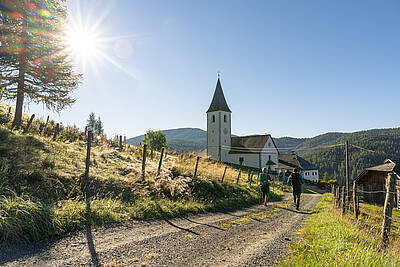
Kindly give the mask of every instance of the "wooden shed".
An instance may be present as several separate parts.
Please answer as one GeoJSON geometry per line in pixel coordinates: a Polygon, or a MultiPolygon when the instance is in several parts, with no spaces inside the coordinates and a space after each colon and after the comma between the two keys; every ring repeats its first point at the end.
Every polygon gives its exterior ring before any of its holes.
{"type": "Polygon", "coordinates": [[[383,206],[385,201],[386,181],[388,174],[392,172],[396,174],[397,177],[396,182],[396,193],[395,200],[399,209],[400,207],[400,177],[398,176],[400,173],[400,165],[396,163],[389,159],[386,159],[383,164],[382,164],[365,169],[355,180],[358,186],[361,186],[363,191],[364,191],[363,196],[364,202],[383,206]]]}

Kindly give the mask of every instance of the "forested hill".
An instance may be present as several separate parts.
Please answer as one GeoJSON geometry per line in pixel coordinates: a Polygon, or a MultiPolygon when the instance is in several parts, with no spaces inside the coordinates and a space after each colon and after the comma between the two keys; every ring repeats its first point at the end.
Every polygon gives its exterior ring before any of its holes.
{"type": "MultiPolygon", "coordinates": [[[[391,129],[378,129],[348,133],[340,133],[336,132],[328,133],[309,138],[296,138],[288,137],[274,138],[276,144],[282,152],[286,152],[295,151],[309,161],[317,166],[322,177],[326,171],[330,178],[340,178],[344,176],[344,146],[320,149],[318,148],[338,144],[343,144],[348,139],[350,144],[373,150],[377,152],[371,152],[363,150],[350,146],[350,165],[351,177],[354,178],[360,173],[363,168],[381,163],[384,159],[389,158],[400,161],[400,128],[393,128],[391,129]]],[[[163,130],[162,132],[166,133],[169,148],[179,151],[201,151],[206,149],[206,131],[196,128],[179,128],[181,129],[163,130]]],[[[131,144],[137,144],[143,140],[143,135],[126,140],[131,144]]]]}
{"type": "Polygon", "coordinates": [[[378,129],[349,133],[329,133],[305,140],[296,148],[299,154],[312,163],[317,166],[322,177],[326,171],[330,178],[340,179],[344,177],[345,173],[345,155],[344,146],[340,146],[332,148],[320,149],[316,149],[316,147],[322,147],[337,144],[344,144],[347,139],[350,144],[349,150],[350,154],[350,170],[351,178],[356,178],[364,168],[382,163],[384,159],[389,158],[395,161],[400,160],[400,128],[394,128],[390,129],[378,129]],[[373,151],[364,150],[354,146],[356,146],[368,149],[373,151]]]}

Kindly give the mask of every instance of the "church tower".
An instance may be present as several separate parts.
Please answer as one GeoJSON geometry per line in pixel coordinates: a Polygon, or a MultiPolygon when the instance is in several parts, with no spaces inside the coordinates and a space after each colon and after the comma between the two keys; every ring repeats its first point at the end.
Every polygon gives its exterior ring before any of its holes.
{"type": "Polygon", "coordinates": [[[231,111],[228,106],[223,93],[220,80],[220,76],[218,73],[218,78],[216,87],[212,101],[210,106],[206,113],[207,113],[207,153],[212,159],[217,160],[224,162],[228,162],[228,153],[230,149],[231,143],[231,111]]]}

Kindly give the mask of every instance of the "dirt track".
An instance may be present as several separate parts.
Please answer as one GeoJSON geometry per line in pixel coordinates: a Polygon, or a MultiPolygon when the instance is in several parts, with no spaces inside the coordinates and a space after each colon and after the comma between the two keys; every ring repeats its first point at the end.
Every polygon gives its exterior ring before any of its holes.
{"type": "Polygon", "coordinates": [[[297,212],[291,204],[288,208],[278,208],[277,212],[271,217],[260,220],[254,219],[249,222],[227,228],[222,228],[218,222],[225,221],[232,221],[247,215],[256,214],[267,209],[261,205],[255,205],[251,207],[235,211],[203,214],[168,220],[161,220],[145,222],[138,222],[109,228],[84,231],[57,240],[41,242],[36,244],[17,248],[0,248],[0,265],[9,266],[90,266],[96,263],[101,266],[249,266],[273,266],[287,255],[287,246],[295,237],[295,232],[299,228],[320,199],[320,195],[303,194],[301,208],[297,212]]]}

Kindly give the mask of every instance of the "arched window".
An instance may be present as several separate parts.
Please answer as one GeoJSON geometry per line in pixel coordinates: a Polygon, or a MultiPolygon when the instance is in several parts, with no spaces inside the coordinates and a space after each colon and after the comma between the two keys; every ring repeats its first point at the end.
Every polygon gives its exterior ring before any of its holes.
{"type": "Polygon", "coordinates": [[[228,122],[227,121],[227,115],[224,115],[224,123],[228,122]]]}
{"type": "Polygon", "coordinates": [[[214,124],[215,120],[215,115],[212,115],[212,121],[214,124]]]}

